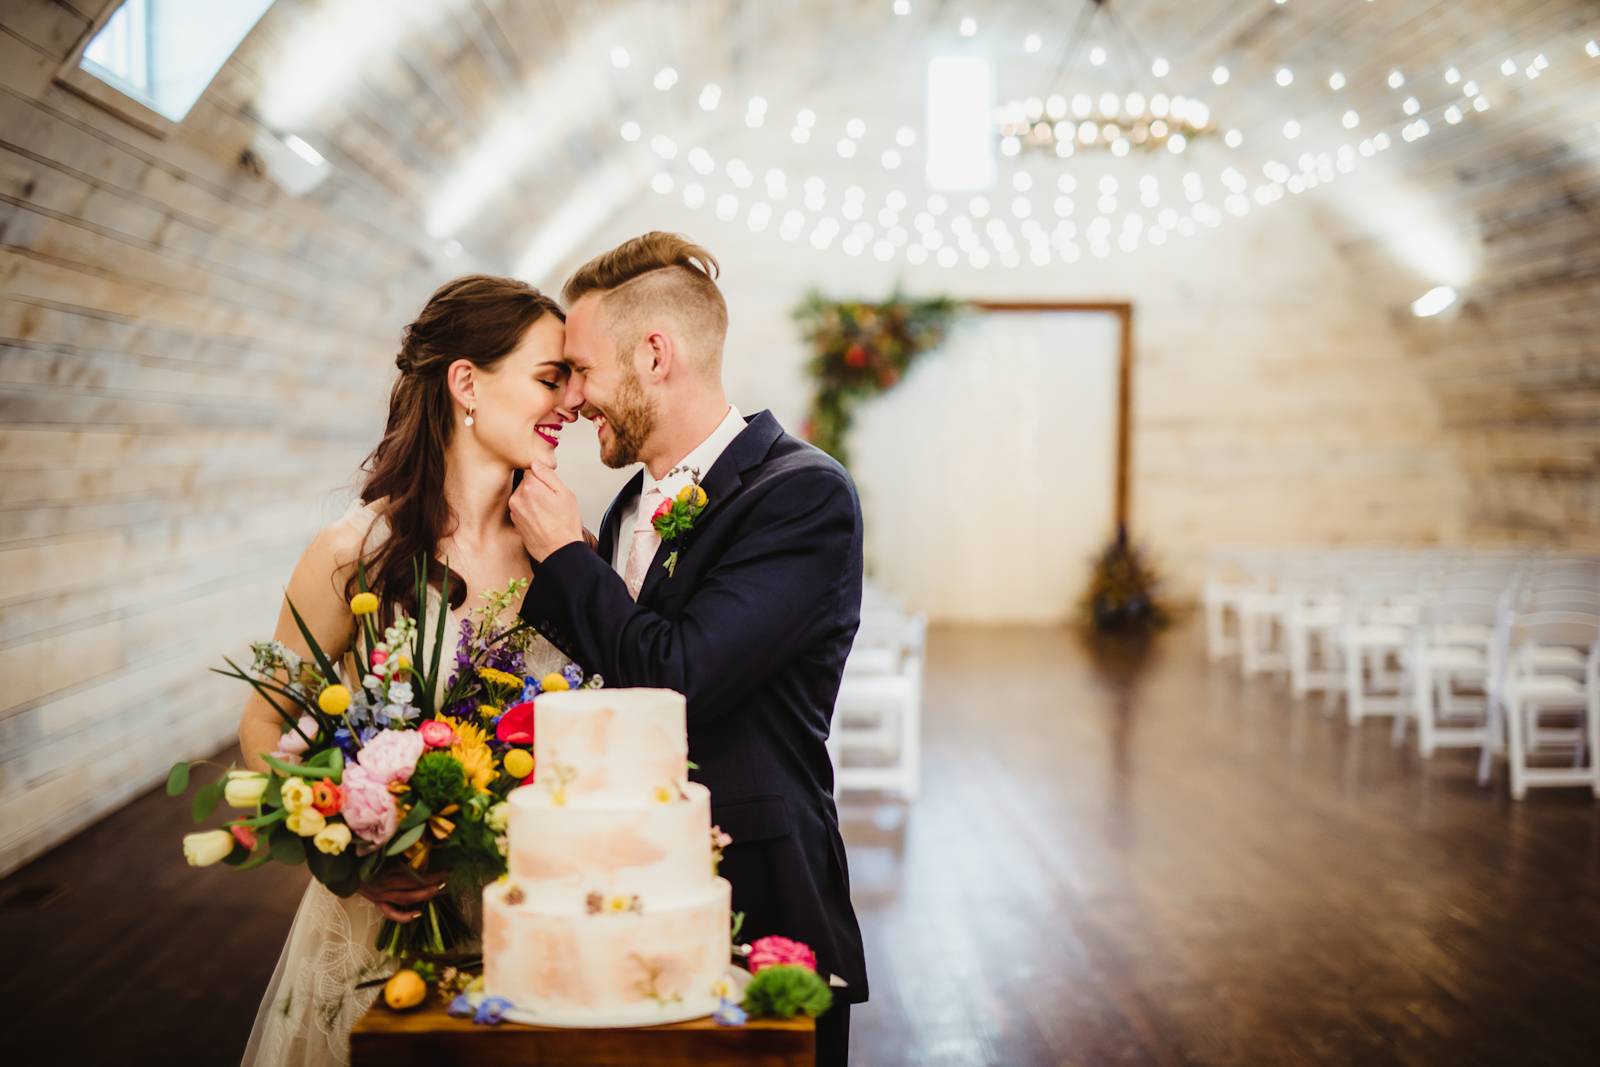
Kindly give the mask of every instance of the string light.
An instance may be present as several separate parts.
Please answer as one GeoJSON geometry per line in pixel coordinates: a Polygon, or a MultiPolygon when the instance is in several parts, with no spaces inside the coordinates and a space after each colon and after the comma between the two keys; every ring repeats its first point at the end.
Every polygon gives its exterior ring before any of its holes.
{"type": "MultiPolygon", "coordinates": [[[[891,189],[880,206],[867,204],[864,191],[854,185],[832,211],[845,219],[821,216],[828,199],[821,179],[806,181],[805,213],[792,208],[783,218],[779,236],[791,241],[804,237],[819,251],[833,248],[887,262],[904,253],[908,261],[980,267],[1058,260],[1071,263],[1081,254],[1071,174],[1057,175],[1050,228],[1039,224],[1031,174],[1016,170],[1008,216],[1016,230],[991,215],[987,198],[975,195],[965,205],[971,216],[958,214],[942,227],[943,197],[930,198],[927,211],[918,214],[915,239],[899,221],[905,194],[891,189]]],[[[1336,180],[1393,143],[1388,131],[1379,131],[1369,138],[1299,155],[1297,172],[1272,162],[1265,167],[1267,182],[1252,186],[1235,167],[1222,170],[1218,197],[1210,199],[1185,174],[1184,194],[1191,204],[1186,215],[1162,207],[1156,222],[1148,223],[1133,207],[1155,211],[1161,204],[1159,181],[1150,173],[1139,180],[1136,205],[1128,204],[1118,227],[1112,218],[1120,207],[1115,186],[1102,183],[1094,203],[1099,212],[1084,232],[1086,249],[1097,258],[1186,236],[1336,180]]],[[[1129,118],[1145,106],[1169,126],[1197,102],[1131,93],[1124,100],[1108,93],[1097,99],[1081,93],[1069,100],[1060,94],[1022,101],[1027,117],[1050,128],[1065,156],[1077,145],[1092,145],[1121,155],[1129,152],[1132,133],[1129,118]]],[[[1477,84],[1453,64],[1436,76],[1462,91],[1460,101],[1425,110],[1418,96],[1407,96],[1400,106],[1409,120],[1397,132],[1406,144],[1429,136],[1438,121],[1453,127],[1492,106],[1477,84]]],[[[772,202],[787,196],[787,179],[775,167],[766,174],[767,199],[746,203],[734,192],[713,193],[696,181],[683,182],[680,193],[687,207],[711,210],[727,221],[743,218],[753,231],[764,231],[777,219],[772,202]]],[[[889,171],[905,163],[903,151],[918,143],[913,126],[880,131],[898,147],[866,146],[889,171]]],[[[676,161],[681,150],[669,136],[646,137],[637,120],[621,122],[618,135],[629,144],[643,140],[662,161],[676,161]]],[[[1540,52],[1521,66],[1511,57],[1499,65],[1503,73],[1535,79],[1552,66],[1548,53],[1540,52]]],[[[868,130],[861,118],[851,118],[835,148],[843,158],[853,158],[868,130]]],[[[739,160],[726,161],[727,180],[742,190],[755,184],[755,174],[739,160]]],[[[712,178],[709,154],[697,147],[684,150],[681,165],[712,178]]],[[[792,131],[803,144],[818,123],[814,112],[805,107],[797,113],[792,131]]],[[[681,184],[670,170],[659,170],[648,180],[652,190],[667,196],[681,184]]],[[[769,108],[764,97],[749,98],[744,119],[753,128],[760,126],[769,108]]],[[[674,68],[662,67],[650,81],[663,92],[680,80],[674,68]]],[[[709,84],[700,88],[699,101],[706,111],[720,104],[721,89],[709,84]]],[[[1296,141],[1308,131],[1298,119],[1284,121],[1284,138],[1296,141]]],[[[1229,128],[1220,138],[1230,149],[1242,146],[1244,132],[1229,128]]],[[[621,47],[609,50],[613,65],[624,70],[633,60],[621,47]]],[[[1182,132],[1171,132],[1166,147],[1177,155],[1188,146],[1182,132]]],[[[1345,131],[1363,123],[1355,109],[1345,109],[1340,120],[1345,131]]],[[[1219,63],[1212,70],[1214,85],[1231,82],[1231,70],[1219,63]]],[[[1384,80],[1393,89],[1405,87],[1407,75],[1392,69],[1384,80]]],[[[1274,72],[1279,86],[1292,85],[1294,73],[1285,65],[1274,72]]],[[[1328,78],[1328,89],[1338,92],[1348,84],[1340,71],[1328,78]]],[[[1590,40],[1583,47],[1590,58],[1600,58],[1600,44],[1590,40]]],[[[1160,60],[1150,68],[1160,76],[1171,69],[1160,60]]]]}

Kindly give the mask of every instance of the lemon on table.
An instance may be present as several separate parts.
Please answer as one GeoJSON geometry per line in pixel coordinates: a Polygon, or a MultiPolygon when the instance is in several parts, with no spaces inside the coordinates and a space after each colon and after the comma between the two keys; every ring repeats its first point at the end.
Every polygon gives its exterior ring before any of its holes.
{"type": "Polygon", "coordinates": [[[395,1010],[407,1010],[415,1007],[422,1003],[426,996],[427,985],[416,971],[409,969],[402,969],[393,975],[384,986],[384,1000],[388,1007],[395,1010]]]}

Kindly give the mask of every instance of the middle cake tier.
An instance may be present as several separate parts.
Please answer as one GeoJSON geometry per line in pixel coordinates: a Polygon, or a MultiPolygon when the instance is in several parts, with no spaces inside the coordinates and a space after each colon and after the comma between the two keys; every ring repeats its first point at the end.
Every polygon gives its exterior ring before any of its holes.
{"type": "Polygon", "coordinates": [[[513,791],[508,798],[514,810],[509,824],[508,863],[510,876],[534,902],[555,907],[575,907],[594,893],[605,899],[638,896],[643,904],[660,905],[702,895],[715,878],[712,855],[709,790],[696,783],[686,783],[658,801],[611,803],[596,797],[558,801],[549,791],[532,784],[513,791]]]}

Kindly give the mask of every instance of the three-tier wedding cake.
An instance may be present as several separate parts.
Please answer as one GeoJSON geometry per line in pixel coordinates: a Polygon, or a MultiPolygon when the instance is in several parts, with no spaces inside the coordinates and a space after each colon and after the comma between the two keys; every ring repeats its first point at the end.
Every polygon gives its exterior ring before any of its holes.
{"type": "Polygon", "coordinates": [[[684,696],[670,690],[604,689],[544,694],[536,702],[534,783],[511,792],[508,828],[508,876],[484,890],[484,987],[487,994],[507,998],[522,1021],[561,1026],[629,1026],[658,1024],[708,1015],[718,1007],[716,989],[730,962],[730,884],[714,872],[709,790],[687,780],[686,714],[684,696]]]}

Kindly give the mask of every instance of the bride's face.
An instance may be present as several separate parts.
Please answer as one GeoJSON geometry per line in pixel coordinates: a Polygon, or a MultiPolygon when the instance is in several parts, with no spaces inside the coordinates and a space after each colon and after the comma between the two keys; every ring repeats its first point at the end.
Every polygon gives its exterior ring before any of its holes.
{"type": "Polygon", "coordinates": [[[472,367],[474,426],[458,429],[472,435],[477,444],[509,467],[527,469],[536,460],[555,466],[561,428],[576,419],[576,407],[581,403],[563,355],[564,325],[553,315],[546,314],[530,326],[515,349],[491,368],[472,367]]]}

